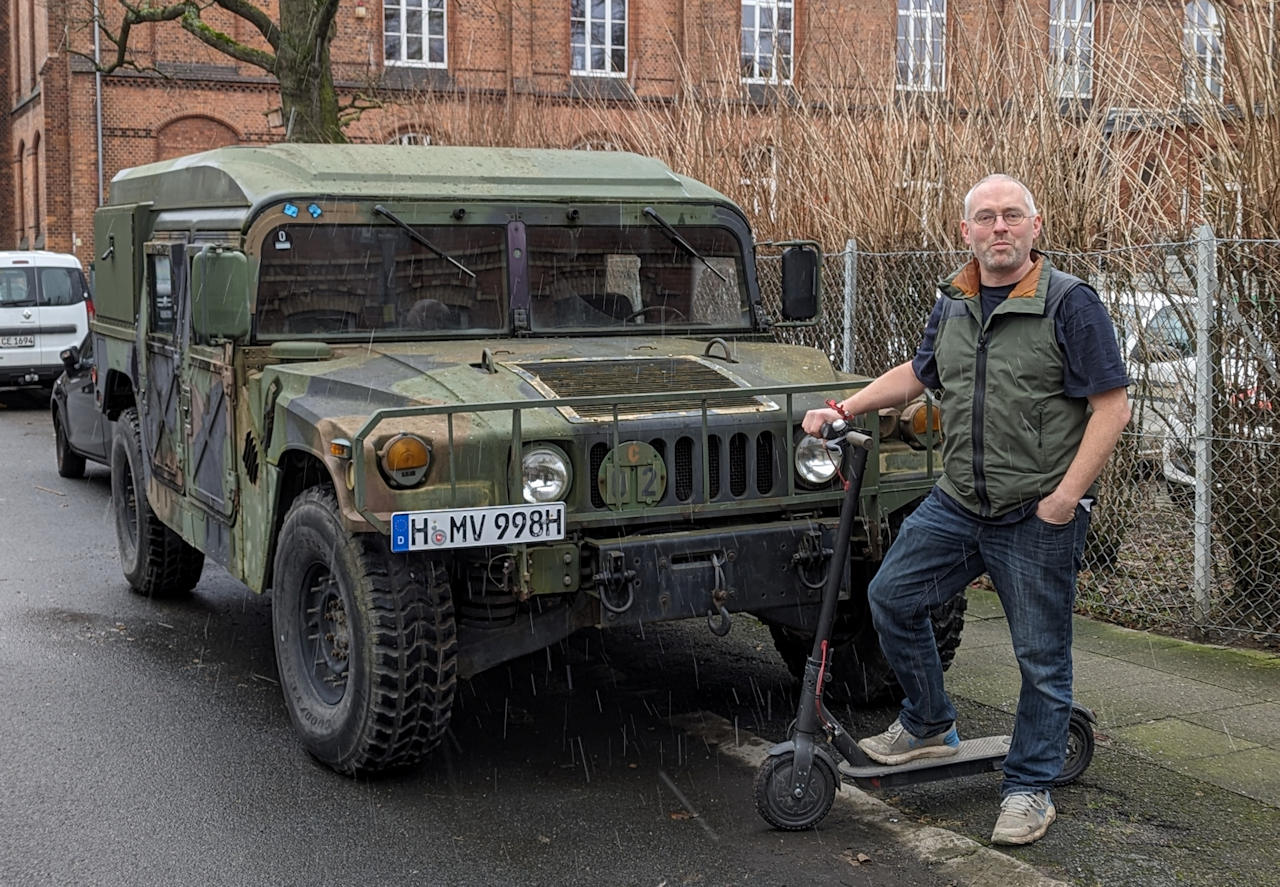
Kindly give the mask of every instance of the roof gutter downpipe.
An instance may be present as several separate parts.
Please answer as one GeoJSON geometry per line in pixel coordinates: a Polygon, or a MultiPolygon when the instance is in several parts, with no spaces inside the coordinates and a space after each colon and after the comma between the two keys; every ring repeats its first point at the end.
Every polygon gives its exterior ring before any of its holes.
{"type": "Polygon", "coordinates": [[[104,163],[103,140],[102,83],[102,76],[100,68],[100,0],[93,0],[94,32],[93,45],[95,69],[95,123],[97,186],[97,206],[102,206],[104,201],[104,163]]]}

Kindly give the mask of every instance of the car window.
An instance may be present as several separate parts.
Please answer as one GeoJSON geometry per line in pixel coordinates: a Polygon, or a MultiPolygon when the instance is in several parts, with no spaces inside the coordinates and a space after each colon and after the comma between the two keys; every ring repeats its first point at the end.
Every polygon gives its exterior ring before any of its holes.
{"type": "Polygon", "coordinates": [[[1193,353],[1192,341],[1187,329],[1174,306],[1164,306],[1155,313],[1147,327],[1147,347],[1161,352],[1172,353],[1185,357],[1193,353]]]}
{"type": "Polygon", "coordinates": [[[77,304],[83,300],[84,292],[83,279],[79,269],[56,267],[54,268],[39,268],[39,275],[41,304],[49,306],[64,306],[77,304]]]}
{"type": "Polygon", "coordinates": [[[34,304],[34,279],[31,269],[15,268],[0,269],[0,307],[16,307],[34,304]]]}

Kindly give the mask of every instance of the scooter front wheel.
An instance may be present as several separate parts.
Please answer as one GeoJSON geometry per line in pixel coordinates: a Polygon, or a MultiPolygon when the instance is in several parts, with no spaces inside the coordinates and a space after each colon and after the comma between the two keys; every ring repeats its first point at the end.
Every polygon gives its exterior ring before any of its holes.
{"type": "Polygon", "coordinates": [[[830,810],[839,786],[839,778],[831,762],[824,755],[814,754],[807,788],[797,797],[795,793],[794,764],[794,752],[788,751],[781,754],[769,756],[761,766],[755,781],[754,791],[756,807],[763,819],[775,828],[791,831],[804,830],[818,825],[830,810]]]}

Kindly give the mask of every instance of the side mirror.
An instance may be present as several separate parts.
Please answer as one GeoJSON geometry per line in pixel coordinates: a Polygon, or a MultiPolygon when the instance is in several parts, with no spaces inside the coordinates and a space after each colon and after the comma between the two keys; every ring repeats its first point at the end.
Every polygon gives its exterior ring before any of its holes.
{"type": "Polygon", "coordinates": [[[818,250],[808,245],[794,245],[784,250],[782,254],[782,302],[781,313],[784,321],[810,321],[817,316],[819,308],[820,287],[819,268],[820,260],[818,250]]]}
{"type": "Polygon", "coordinates": [[[73,372],[79,367],[80,361],[80,352],[78,346],[73,346],[63,349],[60,353],[60,359],[68,372],[73,372]]]}
{"type": "Polygon", "coordinates": [[[194,342],[207,343],[214,339],[241,340],[249,334],[251,300],[249,262],[245,254],[239,251],[205,248],[195,255],[192,261],[191,300],[191,323],[194,342]]]}

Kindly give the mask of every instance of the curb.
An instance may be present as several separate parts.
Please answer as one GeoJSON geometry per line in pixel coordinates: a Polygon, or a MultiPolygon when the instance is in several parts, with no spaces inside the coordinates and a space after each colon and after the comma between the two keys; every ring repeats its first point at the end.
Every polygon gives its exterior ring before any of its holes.
{"type": "MultiPolygon", "coordinates": [[[[984,885],[999,884],[1003,887],[1070,887],[1067,883],[1047,877],[1030,865],[959,834],[938,827],[913,825],[893,807],[853,786],[843,785],[835,799],[861,828],[876,832],[890,839],[939,872],[961,884],[984,885]]],[[[755,735],[738,729],[720,716],[705,712],[696,712],[672,717],[669,722],[674,726],[701,739],[724,755],[754,770],[760,766],[772,744],[755,735]]]]}

